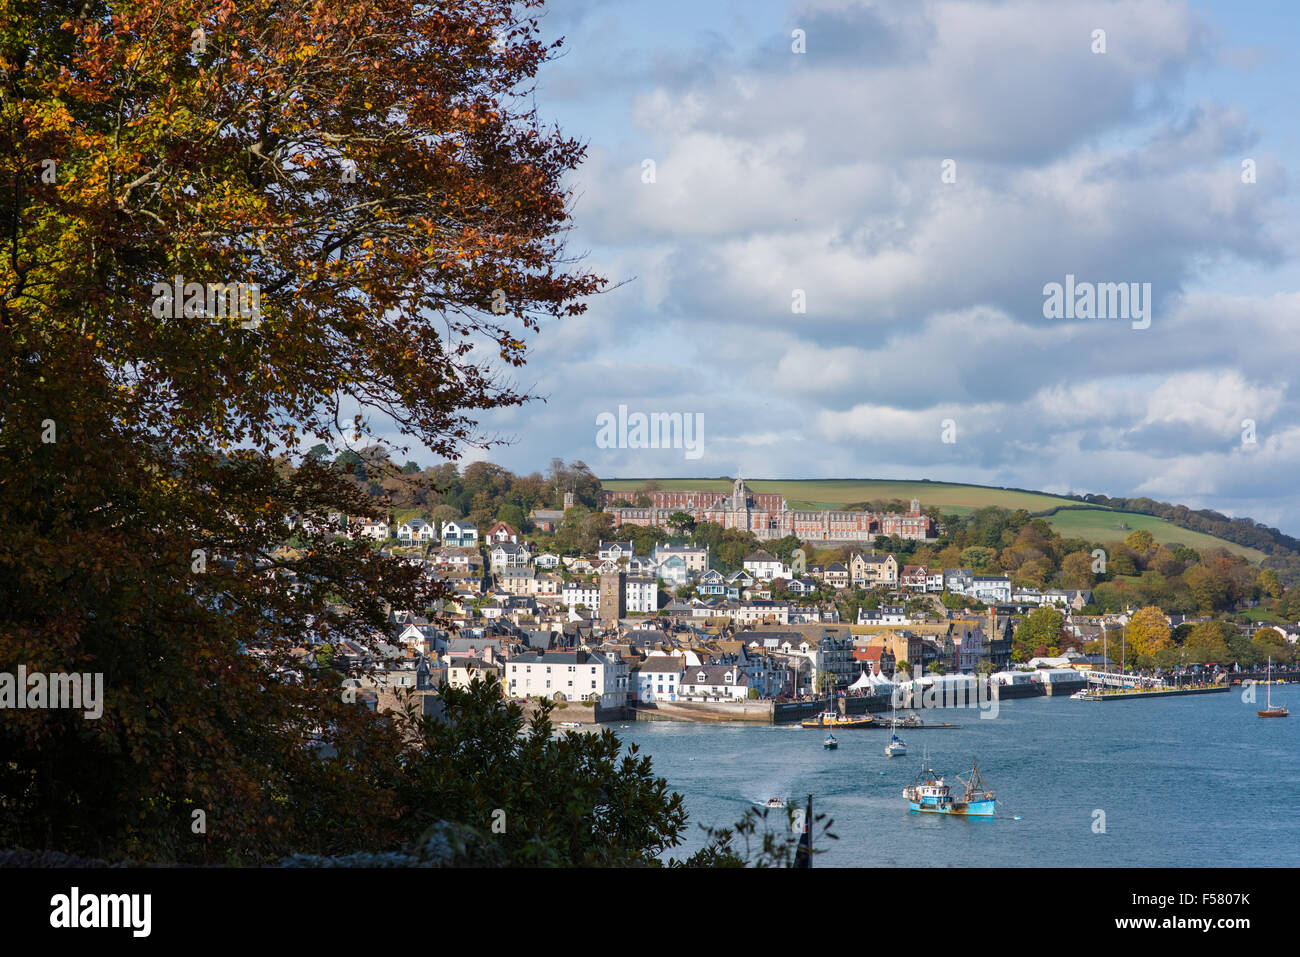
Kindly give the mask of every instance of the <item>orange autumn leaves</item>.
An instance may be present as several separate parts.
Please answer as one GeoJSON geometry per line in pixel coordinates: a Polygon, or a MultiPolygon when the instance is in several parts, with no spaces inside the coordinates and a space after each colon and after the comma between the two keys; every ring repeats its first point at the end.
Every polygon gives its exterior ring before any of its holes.
{"type": "Polygon", "coordinates": [[[0,570],[0,617],[0,669],[22,660],[106,672],[106,716],[93,728],[46,715],[0,728],[0,793],[23,796],[0,825],[0,841],[46,840],[100,855],[139,853],[172,860],[261,859],[287,849],[384,843],[401,830],[394,737],[364,714],[337,701],[338,675],[313,672],[297,684],[267,677],[297,666],[294,649],[310,637],[369,641],[391,605],[424,610],[439,594],[414,573],[358,544],[316,538],[286,553],[283,515],[373,514],[376,504],[326,468],[285,471],[273,456],[307,438],[352,441],[355,426],[386,415],[403,435],[446,457],[475,435],[478,411],[527,401],[493,367],[526,359],[527,331],[578,313],[604,283],[564,257],[569,199],[562,180],[583,158],[579,143],[541,125],[522,94],[551,49],[541,42],[532,4],[484,0],[414,6],[405,0],[212,3],[112,0],[52,10],[39,0],[0,0],[0,459],[0,570]],[[151,289],[179,277],[186,283],[257,284],[261,327],[153,312],[151,289]],[[322,726],[335,728],[350,769],[320,765],[305,745],[322,726]],[[201,805],[215,823],[205,844],[190,841],[187,810],[201,805]],[[57,422],[59,442],[40,443],[40,422],[57,422]],[[201,575],[192,570],[196,548],[208,556],[201,575]]]}

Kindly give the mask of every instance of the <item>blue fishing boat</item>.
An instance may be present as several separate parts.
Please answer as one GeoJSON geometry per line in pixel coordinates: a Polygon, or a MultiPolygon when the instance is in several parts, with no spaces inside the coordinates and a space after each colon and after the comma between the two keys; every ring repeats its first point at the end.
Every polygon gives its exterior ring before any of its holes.
{"type": "Polygon", "coordinates": [[[903,796],[908,800],[911,812],[934,813],[962,816],[994,816],[995,793],[988,789],[973,758],[971,777],[967,782],[957,777],[965,786],[961,799],[954,798],[943,777],[937,777],[927,762],[914,781],[903,790],[903,796]]]}

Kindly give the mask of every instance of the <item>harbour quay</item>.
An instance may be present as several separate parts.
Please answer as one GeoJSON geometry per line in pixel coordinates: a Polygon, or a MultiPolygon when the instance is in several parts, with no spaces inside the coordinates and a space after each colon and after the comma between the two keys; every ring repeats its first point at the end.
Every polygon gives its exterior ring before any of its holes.
{"type": "Polygon", "coordinates": [[[1079,700],[1102,701],[1148,699],[1178,696],[1226,693],[1232,689],[1225,683],[1202,685],[1191,685],[1164,687],[1144,687],[1124,689],[1118,688],[1113,689],[1099,687],[1086,689],[1071,696],[1079,700]]]}

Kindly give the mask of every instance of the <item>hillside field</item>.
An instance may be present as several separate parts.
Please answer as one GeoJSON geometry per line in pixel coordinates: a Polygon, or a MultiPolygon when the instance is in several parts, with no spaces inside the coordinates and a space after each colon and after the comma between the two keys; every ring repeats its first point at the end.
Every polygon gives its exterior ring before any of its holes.
{"type": "Polygon", "coordinates": [[[1253,562],[1259,562],[1266,557],[1265,553],[1203,533],[1185,529],[1154,516],[1096,508],[1079,510],[1064,510],[1046,518],[1065,537],[1079,537],[1099,542],[1120,540],[1132,531],[1144,529],[1151,532],[1155,539],[1162,544],[1178,543],[1199,550],[1211,547],[1223,547],[1232,552],[1243,555],[1253,562]],[[1127,525],[1127,530],[1120,527],[1121,521],[1127,525]]]}
{"type": "MultiPolygon", "coordinates": [[[[792,507],[832,508],[863,501],[919,498],[923,504],[962,514],[990,505],[1010,509],[1024,508],[1032,512],[1073,503],[1070,499],[1039,493],[1020,492],[979,486],[939,483],[884,480],[746,480],[746,485],[755,492],[778,493],[784,496],[792,507]]],[[[733,483],[728,479],[657,479],[663,490],[692,489],[711,491],[730,491],[733,483]]],[[[643,480],[602,480],[603,488],[616,491],[634,491],[647,481],[643,480]]]]}
{"type": "MultiPolygon", "coordinates": [[[[1016,491],[982,486],[931,482],[882,480],[746,480],[746,485],[755,492],[780,493],[792,508],[833,509],[853,502],[919,498],[923,506],[963,515],[980,508],[991,506],[1013,510],[1022,508],[1033,513],[1065,505],[1079,505],[1073,500],[1044,493],[1016,491]]],[[[1064,536],[1084,538],[1099,543],[1120,540],[1133,530],[1146,529],[1162,544],[1180,543],[1193,548],[1223,547],[1256,563],[1265,557],[1264,552],[1183,528],[1153,516],[1097,508],[1064,510],[1047,517],[1047,521],[1064,536]]],[[[730,491],[731,479],[655,479],[663,490],[730,491]]],[[[647,479],[602,479],[603,489],[632,492],[641,487],[647,479]]]]}

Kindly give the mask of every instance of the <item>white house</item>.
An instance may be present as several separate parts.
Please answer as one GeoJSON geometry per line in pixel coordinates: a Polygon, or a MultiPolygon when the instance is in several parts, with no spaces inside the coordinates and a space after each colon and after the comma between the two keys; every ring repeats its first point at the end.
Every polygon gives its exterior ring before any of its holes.
{"type": "Polygon", "coordinates": [[[470,522],[451,520],[443,523],[441,529],[442,540],[444,545],[462,547],[477,546],[479,539],[478,528],[470,522]]]}
{"type": "Polygon", "coordinates": [[[533,652],[515,656],[506,663],[506,692],[514,697],[548,697],[567,700],[597,700],[608,707],[611,699],[618,699],[619,704],[624,703],[628,692],[628,664],[624,661],[595,652],[578,651],[574,652],[533,652]]]}
{"type": "Polygon", "coordinates": [[[664,655],[651,655],[632,671],[632,693],[636,702],[650,704],[660,698],[670,701],[676,701],[684,663],[684,658],[664,655]]]}
{"type": "Polygon", "coordinates": [[[627,563],[626,570],[629,574],[643,576],[657,577],[658,567],[658,563],[650,557],[632,556],[627,563]]]}
{"type": "Polygon", "coordinates": [[[859,608],[857,625],[888,625],[907,624],[910,620],[905,611],[905,606],[899,605],[882,605],[876,609],[859,608]]]}
{"type": "Polygon", "coordinates": [[[656,544],[651,556],[657,561],[661,562],[675,557],[681,559],[689,576],[701,574],[710,568],[709,548],[683,545],[656,544]]]}
{"type": "Polygon", "coordinates": [[[958,569],[948,569],[943,572],[943,587],[953,594],[967,594],[973,583],[974,577],[973,572],[969,569],[956,568],[958,569]]]}
{"type": "Polygon", "coordinates": [[[757,600],[737,603],[729,607],[723,613],[737,625],[748,625],[767,622],[785,624],[789,624],[791,603],[786,601],[757,600]]]}
{"type": "Polygon", "coordinates": [[[1042,604],[1050,603],[1062,607],[1068,607],[1076,612],[1092,602],[1092,590],[1064,589],[1051,589],[1043,593],[1042,604]]]}
{"type": "Polygon", "coordinates": [[[390,537],[390,527],[388,523],[384,521],[371,521],[367,520],[362,522],[359,531],[360,536],[380,540],[385,540],[390,537]]]}
{"type": "Polygon", "coordinates": [[[1011,601],[1016,604],[1025,605],[1040,605],[1044,603],[1045,594],[1037,589],[1026,587],[1020,587],[1012,589],[1011,601]]]}
{"type": "Polygon", "coordinates": [[[494,545],[489,553],[490,567],[495,571],[511,568],[525,568],[531,564],[531,556],[526,546],[508,542],[494,545]]]}
{"type": "Polygon", "coordinates": [[[629,574],[625,579],[625,608],[628,613],[647,613],[652,614],[658,611],[658,584],[656,578],[647,576],[637,576],[629,574]]]}
{"type": "Polygon", "coordinates": [[[696,588],[697,593],[703,596],[722,596],[726,594],[727,588],[727,582],[722,573],[716,570],[709,570],[702,574],[696,588]]]}
{"type": "Polygon", "coordinates": [[[446,633],[432,624],[408,624],[397,636],[398,643],[404,647],[410,647],[419,653],[426,654],[433,652],[441,654],[447,650],[448,644],[446,633]]]}
{"type": "Polygon", "coordinates": [[[746,557],[743,562],[744,569],[758,581],[770,581],[775,578],[789,578],[791,575],[789,567],[766,551],[760,550],[746,557]]]}
{"type": "Polygon", "coordinates": [[[436,537],[434,526],[420,518],[413,518],[398,525],[397,535],[400,540],[415,542],[430,542],[436,537]]]}
{"type": "Polygon", "coordinates": [[[967,592],[969,596],[987,604],[996,603],[1007,603],[1011,602],[1012,588],[1010,579],[1005,577],[983,577],[975,576],[972,581],[967,592]]]}
{"type": "Polygon", "coordinates": [[[728,665],[706,665],[686,668],[683,673],[680,686],[682,698],[686,700],[699,700],[713,698],[722,698],[734,700],[742,700],[748,697],[748,676],[739,664],[728,665]]]}
{"type": "Polygon", "coordinates": [[[482,565],[476,550],[470,549],[464,549],[452,546],[440,549],[434,556],[434,560],[437,565],[447,566],[457,569],[468,569],[474,565],[482,565]]]}
{"type": "Polygon", "coordinates": [[[655,572],[657,576],[670,586],[675,588],[688,584],[692,576],[684,558],[679,555],[668,555],[658,560],[655,572]]]}
{"type": "Polygon", "coordinates": [[[562,585],[561,596],[564,605],[571,610],[581,605],[590,610],[596,610],[599,606],[599,584],[591,582],[569,582],[562,585]]]}
{"type": "Polygon", "coordinates": [[[600,541],[598,549],[598,559],[602,561],[611,561],[616,562],[629,559],[634,555],[632,542],[608,542],[600,541]]]}

